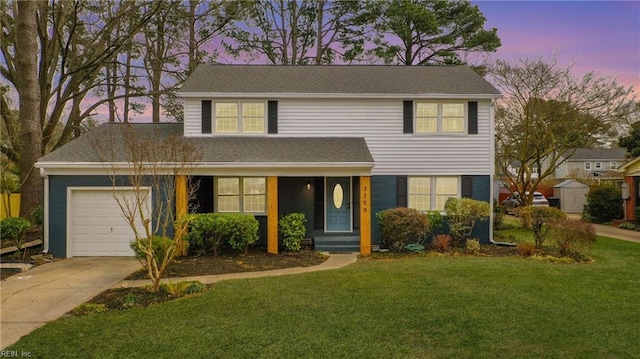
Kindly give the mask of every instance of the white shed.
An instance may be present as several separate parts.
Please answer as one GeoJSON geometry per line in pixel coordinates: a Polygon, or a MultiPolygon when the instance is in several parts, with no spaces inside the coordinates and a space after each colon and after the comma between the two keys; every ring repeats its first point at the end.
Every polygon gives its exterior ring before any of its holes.
{"type": "Polygon", "coordinates": [[[553,187],[553,197],[560,199],[560,209],[566,213],[582,213],[586,202],[586,197],[589,190],[589,186],[576,180],[566,180],[560,183],[559,183],[553,187]]]}

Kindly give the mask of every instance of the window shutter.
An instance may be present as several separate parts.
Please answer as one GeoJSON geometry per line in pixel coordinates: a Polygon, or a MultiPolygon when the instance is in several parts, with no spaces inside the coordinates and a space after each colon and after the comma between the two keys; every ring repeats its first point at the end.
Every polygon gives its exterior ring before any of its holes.
{"type": "Polygon", "coordinates": [[[403,133],[413,133],[413,101],[403,101],[403,133]]]}
{"type": "Polygon", "coordinates": [[[210,100],[203,100],[202,103],[201,115],[202,117],[202,124],[201,126],[203,135],[204,134],[208,134],[212,133],[212,120],[211,116],[212,112],[212,101],[210,100]]]}
{"type": "Polygon", "coordinates": [[[468,101],[468,134],[478,134],[478,103],[474,101],[470,101],[469,103],[468,101]]]}
{"type": "Polygon", "coordinates": [[[268,133],[271,134],[277,134],[278,132],[278,101],[268,101],[268,133]]]}
{"type": "Polygon", "coordinates": [[[408,195],[407,180],[407,176],[398,176],[397,179],[397,207],[407,207],[408,205],[408,195]]]}
{"type": "Polygon", "coordinates": [[[462,176],[461,179],[461,197],[464,198],[473,198],[473,177],[471,176],[462,176]]]}

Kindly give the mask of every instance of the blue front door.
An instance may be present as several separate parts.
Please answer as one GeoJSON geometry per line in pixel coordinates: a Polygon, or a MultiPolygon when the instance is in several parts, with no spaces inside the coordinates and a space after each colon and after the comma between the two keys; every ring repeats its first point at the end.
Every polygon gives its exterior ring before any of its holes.
{"type": "Polygon", "coordinates": [[[348,177],[328,177],[326,181],[325,201],[326,205],[326,230],[329,232],[351,232],[351,179],[348,177]]]}

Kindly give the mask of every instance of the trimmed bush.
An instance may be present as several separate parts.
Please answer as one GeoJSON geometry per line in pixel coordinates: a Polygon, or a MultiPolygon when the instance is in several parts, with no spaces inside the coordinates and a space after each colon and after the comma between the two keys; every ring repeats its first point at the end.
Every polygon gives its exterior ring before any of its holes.
{"type": "Polygon", "coordinates": [[[517,249],[521,256],[525,258],[530,257],[535,254],[536,251],[535,244],[527,242],[517,243],[517,249]]]}
{"type": "Polygon", "coordinates": [[[168,294],[173,297],[181,297],[187,295],[199,293],[203,292],[206,288],[205,285],[198,281],[183,281],[176,283],[169,283],[161,284],[160,289],[168,294]]]}
{"type": "Polygon", "coordinates": [[[493,227],[495,229],[501,229],[503,225],[504,221],[504,218],[506,214],[506,210],[504,206],[497,204],[497,201],[494,201],[493,216],[494,214],[493,227]]]}
{"type": "Polygon", "coordinates": [[[566,218],[549,223],[551,238],[555,241],[556,247],[559,255],[573,258],[577,258],[596,241],[596,232],[594,226],[581,220],[566,218]]]}
{"type": "Polygon", "coordinates": [[[610,222],[615,219],[622,219],[624,216],[623,201],[621,197],[621,190],[616,184],[599,184],[591,187],[587,196],[587,201],[584,207],[583,219],[588,222],[601,223],[610,222]]]}
{"type": "Polygon", "coordinates": [[[640,231],[640,225],[637,225],[633,223],[622,223],[618,225],[618,228],[628,230],[640,231]]]}
{"type": "Polygon", "coordinates": [[[476,254],[474,253],[479,253],[481,248],[480,244],[479,239],[471,239],[471,238],[466,241],[465,247],[467,251],[476,254]]]}
{"type": "Polygon", "coordinates": [[[258,241],[258,234],[259,224],[253,215],[229,213],[206,213],[204,214],[191,214],[184,216],[180,220],[187,224],[188,231],[184,239],[188,241],[190,253],[198,255],[205,255],[210,253],[217,256],[221,247],[225,243],[230,244],[233,248],[247,252],[249,246],[258,241]]]}
{"type": "Polygon", "coordinates": [[[459,246],[463,245],[468,237],[470,236],[477,221],[489,218],[490,214],[490,206],[488,202],[480,201],[467,198],[449,198],[445,204],[445,209],[448,220],[451,235],[453,240],[453,244],[459,246]]]}
{"type": "Polygon", "coordinates": [[[533,232],[536,249],[542,248],[542,246],[547,237],[548,231],[549,229],[548,224],[553,221],[566,218],[566,214],[557,208],[549,207],[523,207],[521,210],[522,215],[529,218],[533,232]]]}
{"type": "Polygon", "coordinates": [[[280,218],[279,224],[279,231],[283,239],[283,244],[286,249],[290,251],[300,251],[302,242],[306,234],[306,228],[305,224],[307,221],[306,216],[302,213],[290,213],[280,218]]]}
{"type": "Polygon", "coordinates": [[[415,209],[400,207],[401,208],[389,209],[377,213],[376,218],[381,228],[383,241],[392,252],[400,252],[404,250],[406,245],[412,243],[421,243],[429,232],[430,226],[427,216],[415,209]]]}

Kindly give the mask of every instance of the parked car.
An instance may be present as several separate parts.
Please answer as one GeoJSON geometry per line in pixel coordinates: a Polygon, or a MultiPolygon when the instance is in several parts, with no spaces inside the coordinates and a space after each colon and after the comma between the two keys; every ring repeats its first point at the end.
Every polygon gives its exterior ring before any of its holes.
{"type": "MultiPolygon", "coordinates": [[[[516,193],[511,196],[503,201],[501,205],[505,207],[505,212],[513,214],[515,209],[523,205],[517,193],[516,193]]],[[[532,206],[549,206],[549,203],[545,196],[541,193],[536,191],[533,195],[533,201],[532,206]]],[[[530,192],[526,192],[527,196],[528,196],[530,192]]]]}

